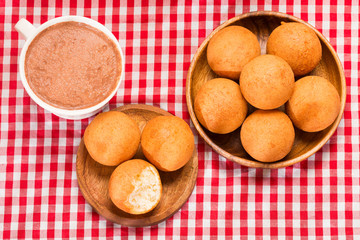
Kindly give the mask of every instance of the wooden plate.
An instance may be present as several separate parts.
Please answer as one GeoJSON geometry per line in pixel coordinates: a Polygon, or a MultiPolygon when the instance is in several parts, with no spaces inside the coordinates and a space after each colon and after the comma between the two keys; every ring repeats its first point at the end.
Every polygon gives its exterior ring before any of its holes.
{"type": "MultiPolygon", "coordinates": [[[[177,212],[188,199],[193,191],[196,181],[198,169],[198,163],[197,154],[195,149],[192,157],[188,163],[182,168],[173,172],[165,172],[159,171],[163,187],[163,193],[160,202],[156,208],[147,214],[137,215],[131,215],[117,208],[112,202],[108,195],[108,182],[113,170],[117,167],[110,167],[102,165],[96,162],[90,157],[82,139],[77,152],[76,170],[79,187],[84,197],[91,206],[101,215],[108,220],[125,226],[138,227],[148,226],[157,224],[167,219],[177,212]]],[[[168,112],[156,107],[147,105],[126,105],[113,110],[124,112],[133,118],[139,125],[141,131],[149,120],[160,115],[173,115],[168,112]]],[[[134,158],[140,158],[145,159],[140,148],[134,158]]]]}
{"type": "MultiPolygon", "coordinates": [[[[320,149],[329,139],[332,136],[340,122],[345,107],[346,91],[346,81],[341,63],[335,51],[330,44],[322,34],[309,24],[293,16],[278,12],[260,11],[240,15],[226,21],[212,32],[204,41],[198,49],[194,56],[188,72],[186,86],[186,100],[191,119],[195,127],[204,140],[217,152],[226,158],[235,162],[249,167],[272,168],[277,168],[289,166],[306,159],[320,149]],[[314,75],[321,76],[329,80],[336,87],[341,99],[341,109],[338,116],[332,125],[322,131],[314,133],[309,133],[296,129],[296,138],[292,150],[283,160],[271,163],[263,163],[255,160],[245,152],[240,141],[240,128],[231,133],[222,135],[212,133],[207,130],[200,124],[195,115],[193,105],[196,94],[204,83],[209,80],[218,77],[211,69],[207,62],[206,49],[211,38],[220,30],[231,25],[239,25],[247,28],[256,35],[260,43],[262,55],[266,53],[266,46],[267,40],[270,34],[282,22],[299,22],[304,24],[313,29],[319,38],[322,46],[322,59],[319,64],[309,75],[314,75]]],[[[255,110],[250,106],[249,114],[255,110]]]]}

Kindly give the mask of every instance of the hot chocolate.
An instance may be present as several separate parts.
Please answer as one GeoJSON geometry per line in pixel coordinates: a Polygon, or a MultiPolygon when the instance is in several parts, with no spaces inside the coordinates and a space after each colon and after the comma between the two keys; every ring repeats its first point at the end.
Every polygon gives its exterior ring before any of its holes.
{"type": "Polygon", "coordinates": [[[58,108],[69,109],[83,109],[97,104],[104,100],[115,89],[120,78],[121,70],[121,56],[116,44],[102,32],[86,24],[77,22],[69,21],[55,24],[40,32],[30,44],[25,57],[25,75],[30,87],[38,97],[47,103],[58,108]]]}

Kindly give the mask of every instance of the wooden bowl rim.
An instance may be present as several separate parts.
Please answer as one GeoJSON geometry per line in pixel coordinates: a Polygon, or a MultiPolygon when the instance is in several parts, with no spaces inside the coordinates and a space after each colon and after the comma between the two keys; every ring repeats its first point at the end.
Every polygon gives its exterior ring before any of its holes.
{"type": "Polygon", "coordinates": [[[346,82],[343,68],[340,60],[336,52],[327,39],[315,28],[310,24],[294,16],[279,12],[269,11],[257,11],[242,14],[234,17],[226,21],[215,29],[212,33],[208,35],[197,50],[193,58],[188,71],[186,83],[186,100],[191,120],[202,138],[211,146],[214,151],[226,158],[234,162],[248,167],[261,168],[280,168],[290,166],[296,163],[303,161],[316,152],[329,140],[336,130],[341,120],[345,108],[346,98],[346,82]],[[341,88],[341,93],[340,97],[341,101],[341,108],[338,116],[332,125],[332,126],[328,132],[318,144],[305,153],[295,158],[269,163],[260,162],[255,160],[251,160],[235,156],[224,150],[214,143],[207,135],[198,121],[195,115],[191,99],[191,90],[190,88],[192,80],[191,78],[193,74],[196,64],[200,56],[206,48],[212,36],[222,29],[240,20],[250,17],[255,17],[258,16],[278,17],[287,19],[290,22],[299,22],[304,24],[313,29],[321,41],[326,45],[335,61],[340,74],[341,88]]]}
{"type": "MultiPolygon", "coordinates": [[[[166,220],[172,216],[179,211],[182,206],[186,203],[192,194],[196,184],[198,173],[198,161],[197,150],[195,146],[193,154],[190,161],[194,161],[192,167],[193,169],[191,178],[189,177],[191,184],[183,186],[185,189],[183,193],[178,199],[175,204],[172,205],[165,211],[163,213],[156,216],[150,216],[155,219],[149,222],[149,217],[141,219],[137,218],[134,214],[134,218],[124,217],[115,214],[107,208],[102,208],[91,196],[85,183],[84,177],[80,176],[79,172],[80,164],[78,160],[78,153],[76,160],[76,170],[77,180],[79,187],[81,193],[87,202],[98,214],[102,216],[106,219],[112,222],[128,227],[143,227],[156,225],[166,220]]],[[[174,116],[174,115],[158,107],[150,105],[140,104],[128,104],[116,108],[109,111],[123,111],[131,109],[147,110],[148,111],[159,113],[166,116],[174,116]]],[[[86,148],[82,137],[77,153],[82,147],[86,148]]]]}

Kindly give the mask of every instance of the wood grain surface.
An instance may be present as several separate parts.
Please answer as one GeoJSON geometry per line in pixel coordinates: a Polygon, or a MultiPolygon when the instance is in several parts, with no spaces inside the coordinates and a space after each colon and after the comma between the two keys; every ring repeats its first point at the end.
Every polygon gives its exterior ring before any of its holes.
{"type": "MultiPolygon", "coordinates": [[[[346,81],[341,63],[334,49],[322,34],[309,24],[295,17],[283,13],[266,11],[262,11],[243,14],[230,19],[214,30],[204,41],[198,49],[194,56],[188,72],[186,84],[186,100],[191,119],[202,138],[217,152],[226,158],[237,163],[250,167],[271,168],[277,168],[289,166],[306,159],[320,149],[329,139],[335,131],[341,119],[345,107],[346,91],[346,81]],[[321,76],[329,80],[336,88],[341,98],[341,109],[339,114],[333,124],[326,129],[322,131],[314,133],[309,133],[296,129],[296,137],[294,145],[291,152],[283,159],[279,161],[271,163],[263,163],[255,160],[245,152],[240,141],[240,128],[231,133],[222,135],[211,133],[202,126],[197,119],[194,112],[194,99],[202,85],[206,82],[214,78],[218,77],[211,69],[207,62],[206,51],[209,40],[220,30],[231,25],[239,25],[247,28],[256,35],[260,43],[262,55],[266,53],[266,43],[270,33],[283,22],[299,22],[308,26],[314,30],[319,38],[322,46],[322,59],[319,64],[309,75],[321,76]]],[[[248,115],[256,109],[249,105],[249,110],[248,115]]],[[[283,105],[279,110],[284,110],[283,105]]]]}
{"type": "MultiPolygon", "coordinates": [[[[117,167],[110,167],[99,164],[91,158],[82,139],[77,152],[76,170],[79,187],[86,201],[102,216],[110,221],[126,226],[137,227],[149,226],[157,224],[165,220],[170,217],[180,209],[190,196],[196,183],[198,168],[198,161],[196,147],[191,159],[185,166],[178,170],[173,172],[165,172],[159,171],[163,187],[163,192],[160,202],[155,209],[148,213],[140,215],[131,215],[117,208],[112,202],[108,194],[108,182],[113,170],[117,167]]],[[[154,106],[146,105],[126,105],[113,110],[124,112],[134,119],[142,130],[148,121],[153,118],[160,115],[171,115],[170,113],[154,106]]],[[[145,159],[140,147],[134,158],[138,158],[145,159]]]]}

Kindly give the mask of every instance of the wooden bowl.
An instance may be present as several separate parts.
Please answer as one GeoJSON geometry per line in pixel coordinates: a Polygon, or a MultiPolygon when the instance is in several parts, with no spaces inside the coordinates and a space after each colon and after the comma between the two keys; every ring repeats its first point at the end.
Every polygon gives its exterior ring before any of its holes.
{"type": "MultiPolygon", "coordinates": [[[[306,159],[320,149],[329,139],[335,131],[341,119],[345,107],[346,89],[346,84],[343,69],[340,61],[334,49],[322,34],[309,24],[298,18],[282,13],[276,12],[262,11],[260,12],[253,12],[240,15],[228,20],[214,30],[204,41],[198,49],[194,56],[188,72],[186,84],[186,100],[191,119],[197,130],[203,139],[217,152],[226,158],[242,165],[250,167],[271,168],[277,168],[289,166],[306,159]],[[296,129],[296,138],[291,152],[283,159],[279,161],[271,163],[263,163],[255,160],[246,153],[241,144],[239,134],[240,128],[231,133],[222,135],[211,133],[200,124],[195,115],[194,110],[194,100],[197,93],[203,84],[207,81],[217,77],[208,64],[206,54],[207,46],[211,38],[220,30],[231,25],[239,25],[245,27],[254,33],[257,37],[260,43],[262,55],[266,53],[266,46],[267,40],[270,34],[282,22],[299,22],[308,26],[314,30],[319,37],[322,47],[322,58],[319,64],[309,75],[314,75],[321,76],[329,80],[336,87],[341,99],[341,109],[339,114],[333,124],[326,129],[322,131],[314,133],[309,133],[296,129]]],[[[249,114],[254,111],[254,108],[250,106],[249,114]]],[[[283,105],[280,109],[284,110],[283,105]]]]}
{"type": "MultiPolygon", "coordinates": [[[[79,187],[86,201],[101,215],[108,220],[125,226],[136,227],[148,226],[157,224],[167,219],[177,212],[188,199],[193,191],[196,181],[198,169],[198,162],[196,148],[192,157],[186,165],[177,171],[171,172],[165,172],[159,171],[163,187],[162,197],[159,203],[155,209],[148,213],[139,215],[131,215],[117,208],[112,202],[108,194],[108,181],[113,171],[116,167],[110,167],[102,165],[92,159],[87,150],[82,139],[77,152],[76,170],[79,187]]],[[[160,115],[171,115],[170,113],[154,106],[144,105],[126,105],[113,110],[124,112],[134,119],[142,130],[148,121],[153,118],[160,115]]],[[[145,159],[140,147],[134,158],[138,158],[145,159]]]]}

